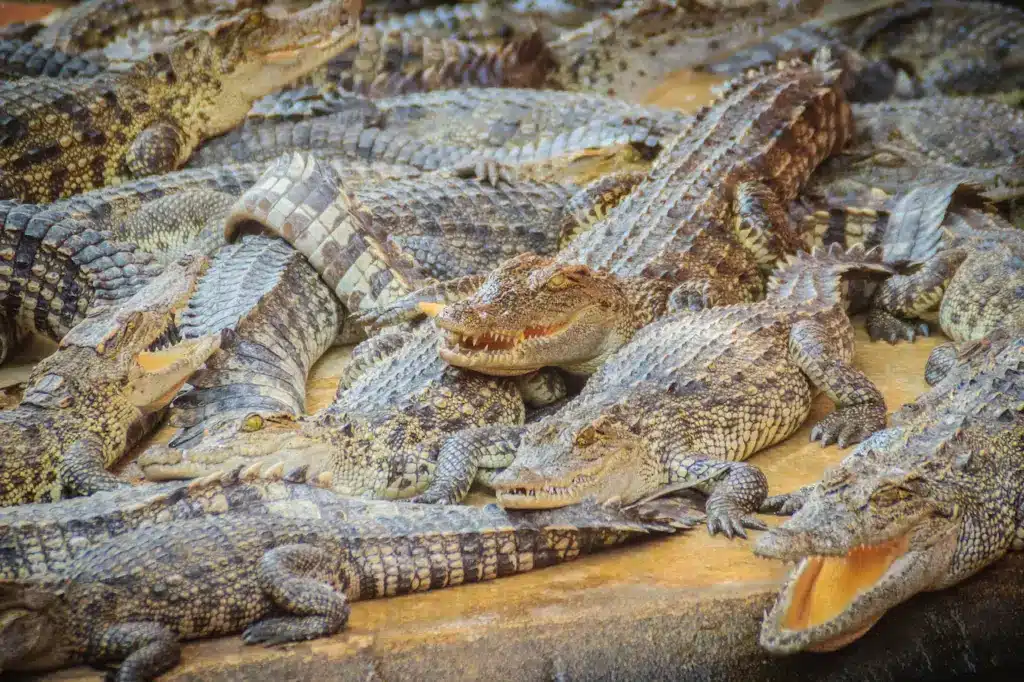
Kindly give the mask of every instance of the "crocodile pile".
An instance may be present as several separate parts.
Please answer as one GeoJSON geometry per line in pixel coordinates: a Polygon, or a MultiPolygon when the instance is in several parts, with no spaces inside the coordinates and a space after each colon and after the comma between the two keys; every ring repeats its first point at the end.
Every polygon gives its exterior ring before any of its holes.
{"type": "Polygon", "coordinates": [[[151,680],[176,666],[184,640],[240,633],[245,643],[275,645],[333,635],[347,626],[351,603],[514,575],[610,547],[705,526],[739,544],[755,529],[757,555],[796,562],[762,628],[760,644],[772,654],[834,650],[854,641],[901,600],[956,584],[1020,544],[1024,415],[1024,238],[1014,222],[1024,191],[1024,13],[1009,5],[958,0],[914,0],[833,16],[819,0],[631,0],[595,3],[465,3],[220,0],[85,0],[45,21],[0,28],[0,363],[36,334],[57,343],[0,417],[0,673],[107,664],[120,682],[151,680]],[[856,324],[892,344],[929,334],[931,313],[950,342],[934,349],[925,373],[932,390],[890,415],[881,391],[854,365],[856,324]],[[755,454],[787,439],[806,421],[818,391],[836,406],[810,429],[812,441],[856,449],[812,486],[772,497],[755,454]],[[684,68],[725,76],[709,105],[687,114],[644,101],[670,72],[684,68]],[[305,384],[315,364],[335,346],[353,345],[331,405],[311,413],[305,384]],[[493,490],[496,504],[466,505],[472,486],[493,490]],[[177,430],[168,440],[138,448],[165,420],[177,430]],[[771,531],[759,514],[793,515],[771,531]],[[699,509],[684,488],[705,495],[699,509]]]}

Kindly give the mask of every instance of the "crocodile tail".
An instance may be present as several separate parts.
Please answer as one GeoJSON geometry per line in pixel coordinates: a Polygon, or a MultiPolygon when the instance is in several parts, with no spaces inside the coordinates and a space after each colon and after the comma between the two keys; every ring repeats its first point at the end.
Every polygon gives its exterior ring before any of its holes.
{"type": "Polygon", "coordinates": [[[274,162],[255,185],[242,195],[228,216],[225,227],[225,237],[230,241],[241,233],[254,230],[280,236],[306,257],[321,277],[351,312],[386,304],[414,290],[425,277],[411,257],[377,227],[369,211],[353,192],[347,190],[332,168],[312,155],[295,152],[274,162]]]}
{"type": "Polygon", "coordinates": [[[860,243],[845,250],[837,243],[826,247],[816,247],[810,253],[802,252],[789,256],[786,261],[770,279],[768,284],[767,297],[778,300],[785,299],[803,303],[835,303],[843,301],[842,279],[844,275],[855,274],[870,277],[885,277],[895,273],[893,267],[884,263],[882,249],[877,247],[868,250],[860,243]]]}

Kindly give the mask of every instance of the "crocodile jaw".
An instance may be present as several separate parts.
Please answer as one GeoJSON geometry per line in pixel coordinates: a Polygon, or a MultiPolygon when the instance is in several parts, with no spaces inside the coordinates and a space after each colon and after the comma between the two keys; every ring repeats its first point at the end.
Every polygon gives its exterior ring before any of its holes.
{"type": "Polygon", "coordinates": [[[220,347],[221,339],[220,333],[181,341],[171,347],[160,350],[140,352],[135,359],[135,364],[130,373],[130,388],[127,395],[129,402],[144,412],[154,412],[165,407],[189,377],[220,347]]]}
{"type": "Polygon", "coordinates": [[[576,311],[568,317],[550,324],[515,330],[488,330],[476,331],[472,326],[460,324],[441,313],[434,317],[435,322],[444,332],[439,352],[442,359],[452,365],[495,376],[513,376],[525,374],[547,366],[572,367],[585,364],[604,354],[608,344],[619,345],[609,339],[615,334],[602,322],[598,306],[590,305],[576,311]]]}
{"type": "MultiPolygon", "coordinates": [[[[920,592],[935,589],[941,585],[953,559],[959,534],[955,525],[944,526],[927,520],[894,537],[876,544],[854,546],[843,553],[806,555],[798,558],[798,563],[788,576],[776,602],[765,616],[760,633],[760,645],[773,654],[789,654],[801,651],[828,652],[842,648],[862,636],[891,608],[920,592]]],[[[772,543],[770,535],[762,538],[755,553],[765,555],[764,546],[772,543]]]]}

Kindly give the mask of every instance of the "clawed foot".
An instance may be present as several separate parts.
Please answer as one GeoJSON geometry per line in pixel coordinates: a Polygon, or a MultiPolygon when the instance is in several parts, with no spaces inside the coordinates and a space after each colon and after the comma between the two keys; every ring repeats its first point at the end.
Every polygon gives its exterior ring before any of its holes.
{"type": "Polygon", "coordinates": [[[892,345],[901,340],[912,342],[918,337],[927,337],[930,333],[928,324],[919,320],[904,320],[882,309],[874,308],[867,316],[866,324],[869,335],[872,341],[885,340],[892,345]]]}
{"type": "Polygon", "coordinates": [[[789,516],[795,514],[805,503],[808,496],[815,486],[815,484],[805,486],[791,492],[769,497],[764,501],[759,510],[759,513],[769,513],[781,516],[789,516]]]}
{"type": "Polygon", "coordinates": [[[759,530],[768,530],[768,526],[754,515],[746,513],[737,506],[730,508],[719,507],[713,510],[709,510],[707,514],[707,527],[710,534],[714,535],[720,532],[729,538],[740,537],[747,538],[746,529],[759,530]]]}
{"type": "Polygon", "coordinates": [[[683,530],[691,529],[706,521],[707,517],[689,500],[676,497],[665,497],[644,502],[628,509],[640,521],[664,524],[676,529],[683,530]]]}
{"type": "MultiPolygon", "coordinates": [[[[243,632],[242,639],[247,644],[262,644],[268,646],[274,646],[326,636],[341,628],[332,627],[328,624],[328,619],[322,616],[307,616],[305,617],[288,617],[268,618],[251,625],[243,632]]],[[[350,607],[345,603],[342,624],[347,621],[350,607]]]]}
{"type": "Polygon", "coordinates": [[[424,317],[426,313],[419,307],[420,301],[416,299],[414,294],[410,294],[399,299],[390,304],[369,309],[355,317],[355,321],[368,330],[379,330],[383,328],[409,322],[414,322],[424,317]]]}
{"type": "Polygon", "coordinates": [[[433,491],[429,489],[420,494],[407,499],[407,502],[419,504],[433,504],[440,505],[457,504],[458,500],[452,495],[439,490],[433,491]]]}
{"type": "Polygon", "coordinates": [[[812,430],[810,436],[810,441],[820,441],[823,447],[836,443],[841,448],[860,442],[875,432],[885,427],[885,405],[863,404],[840,408],[828,415],[816,424],[812,430]]]}
{"type": "Polygon", "coordinates": [[[495,186],[501,181],[512,183],[517,180],[517,173],[515,168],[491,159],[478,159],[457,165],[452,169],[454,174],[459,177],[477,179],[495,186]]]}

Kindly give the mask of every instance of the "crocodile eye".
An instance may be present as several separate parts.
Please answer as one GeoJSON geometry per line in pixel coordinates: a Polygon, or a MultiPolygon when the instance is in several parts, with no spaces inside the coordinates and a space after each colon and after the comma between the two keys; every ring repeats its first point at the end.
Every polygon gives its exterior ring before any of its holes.
{"type": "Polygon", "coordinates": [[[588,447],[598,440],[599,436],[597,429],[595,429],[593,425],[589,425],[577,435],[575,439],[575,446],[583,448],[588,447]]]}
{"type": "Polygon", "coordinates": [[[258,414],[253,413],[246,416],[242,423],[241,430],[244,432],[253,432],[261,430],[264,425],[264,419],[258,414]]]}
{"type": "Polygon", "coordinates": [[[548,280],[546,284],[547,288],[555,290],[564,289],[570,285],[570,280],[565,274],[557,273],[548,280]]]}

